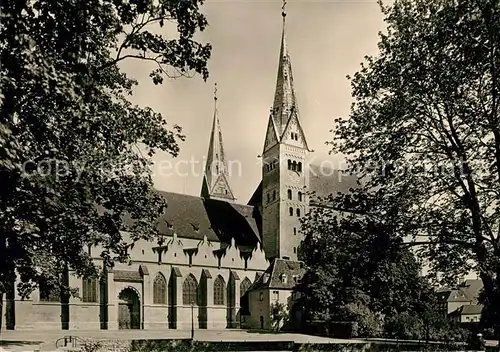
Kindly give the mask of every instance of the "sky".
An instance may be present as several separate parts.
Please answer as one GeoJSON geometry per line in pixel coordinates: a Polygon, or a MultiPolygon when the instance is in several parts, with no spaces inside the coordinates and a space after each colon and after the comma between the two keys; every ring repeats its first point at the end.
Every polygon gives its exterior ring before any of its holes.
{"type": "MultiPolygon", "coordinates": [[[[130,101],[143,106],[148,106],[163,114],[169,126],[179,124],[187,139],[180,143],[180,153],[176,159],[165,153],[159,153],[154,156],[153,181],[156,189],[199,196],[213,118],[214,100],[214,83],[217,83],[218,108],[226,157],[231,163],[230,184],[238,203],[247,203],[261,179],[261,155],[270,110],[274,97],[282,27],[281,0],[208,0],[202,8],[210,26],[199,36],[200,40],[212,44],[212,55],[208,65],[210,76],[206,82],[199,76],[169,80],[155,87],[148,76],[152,66],[134,59],[123,63],[122,69],[140,82],[130,101]]],[[[333,167],[342,167],[343,156],[329,154],[330,148],[324,142],[332,140],[333,119],[339,116],[348,116],[352,100],[350,84],[346,77],[358,71],[366,55],[377,55],[378,32],[385,28],[382,15],[376,1],[292,0],[287,3],[286,31],[301,122],[310,148],[314,150],[312,163],[326,162],[333,167]]]]}

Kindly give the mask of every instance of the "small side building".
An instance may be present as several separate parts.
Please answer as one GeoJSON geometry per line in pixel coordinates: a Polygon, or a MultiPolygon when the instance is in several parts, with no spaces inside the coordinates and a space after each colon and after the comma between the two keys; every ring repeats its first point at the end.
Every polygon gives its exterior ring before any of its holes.
{"type": "Polygon", "coordinates": [[[296,294],[294,290],[305,270],[302,262],[283,259],[274,259],[269,267],[255,282],[250,288],[246,294],[246,307],[242,311],[247,315],[242,318],[242,328],[274,330],[278,330],[291,324],[294,318],[291,312],[295,311],[294,306],[297,300],[296,294]],[[279,320],[272,317],[277,317],[278,315],[282,316],[279,320]]]}

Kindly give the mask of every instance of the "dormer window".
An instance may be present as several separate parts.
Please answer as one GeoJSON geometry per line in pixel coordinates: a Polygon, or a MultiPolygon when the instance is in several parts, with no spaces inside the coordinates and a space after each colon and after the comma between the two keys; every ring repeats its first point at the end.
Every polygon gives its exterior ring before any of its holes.
{"type": "Polygon", "coordinates": [[[281,279],[282,283],[286,284],[287,282],[287,276],[286,274],[282,274],[282,275],[281,279]]]}

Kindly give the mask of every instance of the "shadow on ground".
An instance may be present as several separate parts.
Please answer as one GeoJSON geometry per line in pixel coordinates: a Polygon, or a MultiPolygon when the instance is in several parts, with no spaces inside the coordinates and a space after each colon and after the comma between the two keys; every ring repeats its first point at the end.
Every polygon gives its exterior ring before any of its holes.
{"type": "Polygon", "coordinates": [[[256,329],[253,329],[249,330],[244,330],[248,333],[267,334],[272,334],[276,335],[280,334],[284,334],[285,332],[278,331],[264,330],[256,329]]]}
{"type": "Polygon", "coordinates": [[[43,342],[37,341],[18,341],[4,340],[0,340],[0,346],[7,346],[20,345],[18,346],[27,345],[38,345],[42,343],[43,342]]]}

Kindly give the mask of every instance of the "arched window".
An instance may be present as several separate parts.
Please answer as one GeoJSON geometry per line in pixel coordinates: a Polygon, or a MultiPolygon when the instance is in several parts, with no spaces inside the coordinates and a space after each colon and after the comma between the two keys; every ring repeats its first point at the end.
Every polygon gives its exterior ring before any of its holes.
{"type": "Polygon", "coordinates": [[[277,191],[273,190],[273,201],[276,200],[276,192],[277,191]]]}
{"type": "Polygon", "coordinates": [[[225,303],[225,282],[223,278],[219,275],[214,282],[214,305],[224,305],[225,303]]]}
{"type": "Polygon", "coordinates": [[[297,171],[301,172],[302,170],[302,163],[300,162],[298,162],[297,167],[297,171]]]}
{"type": "Polygon", "coordinates": [[[294,226],[293,230],[293,234],[296,235],[297,235],[297,230],[294,226]]]}
{"type": "Polygon", "coordinates": [[[302,201],[302,192],[299,191],[298,194],[298,200],[301,201],[302,201]]]}
{"type": "Polygon", "coordinates": [[[292,170],[295,171],[296,171],[297,167],[297,163],[298,162],[294,161],[292,163],[292,170]]]}
{"type": "Polygon", "coordinates": [[[267,198],[268,204],[271,200],[271,198],[269,193],[267,193],[267,198]]]}
{"type": "Polygon", "coordinates": [[[158,273],[155,278],[154,280],[153,287],[153,303],[156,304],[166,304],[167,301],[166,292],[167,285],[165,277],[160,273],[158,273]]]}
{"type": "Polygon", "coordinates": [[[291,200],[292,198],[292,191],[289,189],[287,192],[288,196],[288,199],[291,200]]]}
{"type": "Polygon", "coordinates": [[[302,216],[300,214],[300,209],[298,208],[297,207],[296,212],[297,217],[298,217],[302,216]]]}
{"type": "Polygon", "coordinates": [[[247,292],[251,285],[252,284],[250,280],[246,277],[245,278],[240,284],[240,296],[242,296],[247,292]]]}
{"type": "Polygon", "coordinates": [[[292,162],[289,158],[288,160],[288,169],[291,170],[292,168],[292,162]]]}
{"type": "Polygon", "coordinates": [[[198,284],[196,279],[191,273],[185,280],[183,284],[183,304],[186,305],[197,304],[197,290],[198,284]]]}
{"type": "Polygon", "coordinates": [[[291,207],[290,206],[289,211],[290,216],[293,216],[293,208],[291,207]]]}
{"type": "Polygon", "coordinates": [[[86,279],[84,278],[82,281],[82,301],[85,302],[92,303],[96,303],[98,302],[97,297],[97,280],[92,278],[86,279]]]}

